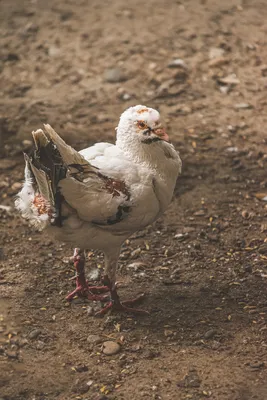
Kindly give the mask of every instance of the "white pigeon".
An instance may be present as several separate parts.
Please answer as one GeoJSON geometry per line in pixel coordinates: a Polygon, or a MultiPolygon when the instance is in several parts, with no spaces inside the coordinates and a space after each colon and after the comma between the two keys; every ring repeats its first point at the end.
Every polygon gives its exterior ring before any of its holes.
{"type": "Polygon", "coordinates": [[[116,144],[98,143],[79,152],[66,144],[50,125],[44,125],[45,133],[40,129],[32,133],[36,149],[29,155],[25,155],[25,182],[15,202],[17,208],[23,216],[38,228],[46,230],[49,235],[75,247],[74,256],[74,263],[76,270],[76,289],[66,297],[69,301],[76,295],[95,300],[109,300],[108,304],[98,313],[102,314],[111,308],[127,311],[142,311],[129,307],[135,300],[120,302],[116,286],[116,270],[121,247],[124,241],[135,232],[154,222],[167,208],[171,201],[177,178],[181,170],[181,161],[178,153],[170,142],[167,134],[161,124],[159,111],[145,106],[139,105],[129,108],[122,114],[116,132],[116,144]],[[85,249],[99,249],[105,254],[105,268],[102,287],[89,286],[85,276],[84,267],[85,263],[85,249]],[[109,297],[98,294],[102,291],[110,291],[109,297]]]}

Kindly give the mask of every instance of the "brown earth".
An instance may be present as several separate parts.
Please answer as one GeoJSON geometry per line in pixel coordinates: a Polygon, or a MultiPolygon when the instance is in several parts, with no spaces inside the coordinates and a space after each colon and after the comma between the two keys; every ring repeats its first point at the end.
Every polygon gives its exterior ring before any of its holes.
{"type": "MultiPolygon", "coordinates": [[[[1,0],[1,91],[0,176],[1,204],[12,208],[0,209],[1,237],[1,348],[1,400],[144,399],[162,399],[263,400],[267,398],[267,268],[267,203],[261,199],[267,192],[266,90],[267,86],[267,1],[231,0],[145,1],[49,0],[1,0]],[[13,201],[23,179],[23,149],[29,148],[30,132],[48,121],[69,143],[79,149],[98,141],[114,141],[114,128],[122,111],[129,106],[140,103],[157,108],[161,112],[169,133],[183,160],[183,173],[178,182],[174,200],[166,215],[144,232],[136,234],[124,247],[119,270],[122,298],[145,291],[146,295],[143,307],[150,311],[149,317],[113,314],[98,319],[91,315],[92,304],[76,300],[69,306],[64,297],[73,287],[73,268],[67,261],[73,250],[51,240],[27,225],[14,210],[13,201]],[[102,343],[108,340],[120,343],[120,353],[108,356],[103,353],[102,343]],[[168,66],[174,59],[181,59],[180,65],[168,66]]],[[[101,253],[90,254],[89,267],[103,266],[101,253]]]]}

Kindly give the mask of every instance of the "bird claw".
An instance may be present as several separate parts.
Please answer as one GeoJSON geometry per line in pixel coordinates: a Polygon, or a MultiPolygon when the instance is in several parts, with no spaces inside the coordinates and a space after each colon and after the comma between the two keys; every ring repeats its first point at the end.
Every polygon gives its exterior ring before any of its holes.
{"type": "Polygon", "coordinates": [[[89,284],[85,277],[84,269],[85,259],[84,251],[78,248],[75,248],[73,257],[74,264],[76,271],[75,276],[70,280],[76,280],[76,286],[75,290],[70,293],[66,298],[70,302],[74,297],[78,296],[89,300],[96,301],[108,301],[108,296],[104,296],[99,294],[100,293],[107,292],[111,289],[107,285],[97,286],[89,286],[89,284]]]}
{"type": "Polygon", "coordinates": [[[119,312],[134,313],[149,315],[150,314],[148,311],[141,309],[129,307],[130,306],[144,298],[145,294],[144,293],[133,299],[120,302],[117,298],[116,301],[112,300],[104,307],[99,311],[95,313],[95,316],[100,316],[104,315],[110,310],[114,310],[119,312]]]}
{"type": "Polygon", "coordinates": [[[66,298],[66,300],[71,301],[76,296],[85,298],[92,301],[107,301],[109,297],[110,296],[104,295],[99,295],[98,293],[104,292],[108,292],[109,288],[105,286],[89,286],[87,283],[87,286],[84,286],[80,285],[76,287],[74,291],[69,294],[66,298]]]}

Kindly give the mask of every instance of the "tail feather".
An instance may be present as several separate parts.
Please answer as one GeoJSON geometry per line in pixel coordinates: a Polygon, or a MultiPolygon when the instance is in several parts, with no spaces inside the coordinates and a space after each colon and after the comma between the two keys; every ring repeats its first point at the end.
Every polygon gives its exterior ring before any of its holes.
{"type": "Polygon", "coordinates": [[[61,156],[63,161],[66,165],[77,164],[89,164],[85,159],[83,156],[70,146],[65,143],[65,142],[55,131],[49,124],[45,124],[44,126],[46,131],[49,136],[49,137],[56,146],[61,156]]]}
{"type": "Polygon", "coordinates": [[[36,228],[43,229],[48,225],[49,219],[52,214],[52,209],[51,209],[48,201],[45,201],[43,197],[39,194],[38,189],[37,181],[32,171],[32,166],[29,157],[24,153],[25,161],[25,181],[23,186],[21,190],[18,194],[15,203],[16,208],[21,212],[22,216],[30,221],[36,228]]]}
{"type": "Polygon", "coordinates": [[[58,185],[60,181],[65,178],[72,165],[78,166],[81,165],[87,168],[89,172],[96,169],[80,154],[63,140],[54,130],[49,124],[44,125],[45,133],[42,129],[32,132],[35,148],[29,155],[25,155],[25,182],[22,189],[19,193],[15,202],[15,206],[22,214],[22,216],[31,221],[37,227],[41,229],[45,228],[50,223],[54,225],[61,226],[61,204],[64,199],[59,190],[58,185]]]}
{"type": "Polygon", "coordinates": [[[54,196],[53,191],[51,186],[51,182],[48,175],[41,169],[36,168],[33,163],[29,160],[30,167],[33,174],[38,187],[39,193],[47,202],[54,210],[55,203],[54,202],[54,196]]]}
{"type": "Polygon", "coordinates": [[[25,181],[21,191],[19,193],[15,201],[15,205],[17,209],[21,212],[23,217],[28,218],[31,214],[30,209],[34,196],[35,190],[33,186],[33,176],[30,168],[28,155],[24,154],[25,160],[25,168],[24,172],[25,176],[25,181]]]}
{"type": "Polygon", "coordinates": [[[23,217],[27,219],[38,228],[43,229],[49,224],[61,226],[61,205],[64,199],[59,190],[59,182],[67,176],[71,176],[72,166],[75,166],[79,172],[79,165],[86,166],[88,172],[95,172],[96,169],[79,153],[70,146],[66,144],[62,138],[58,135],[50,125],[44,125],[45,133],[41,128],[32,133],[35,145],[35,149],[28,155],[25,154],[25,181],[22,189],[18,194],[15,204],[16,208],[21,212],[23,217]]]}
{"type": "Polygon", "coordinates": [[[42,129],[38,129],[37,131],[33,131],[32,134],[35,144],[36,149],[38,150],[39,148],[47,146],[49,144],[49,140],[48,139],[44,133],[42,129]]]}

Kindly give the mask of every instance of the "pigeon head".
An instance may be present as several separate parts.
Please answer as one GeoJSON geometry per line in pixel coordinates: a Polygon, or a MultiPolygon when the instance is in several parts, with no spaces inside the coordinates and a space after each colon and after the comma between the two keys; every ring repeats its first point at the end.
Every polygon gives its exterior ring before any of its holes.
{"type": "Polygon", "coordinates": [[[162,141],[169,142],[169,138],[167,134],[163,128],[160,121],[160,115],[157,110],[140,105],[128,108],[121,116],[117,130],[117,143],[118,145],[122,144],[129,145],[132,143],[146,145],[162,141]]]}

